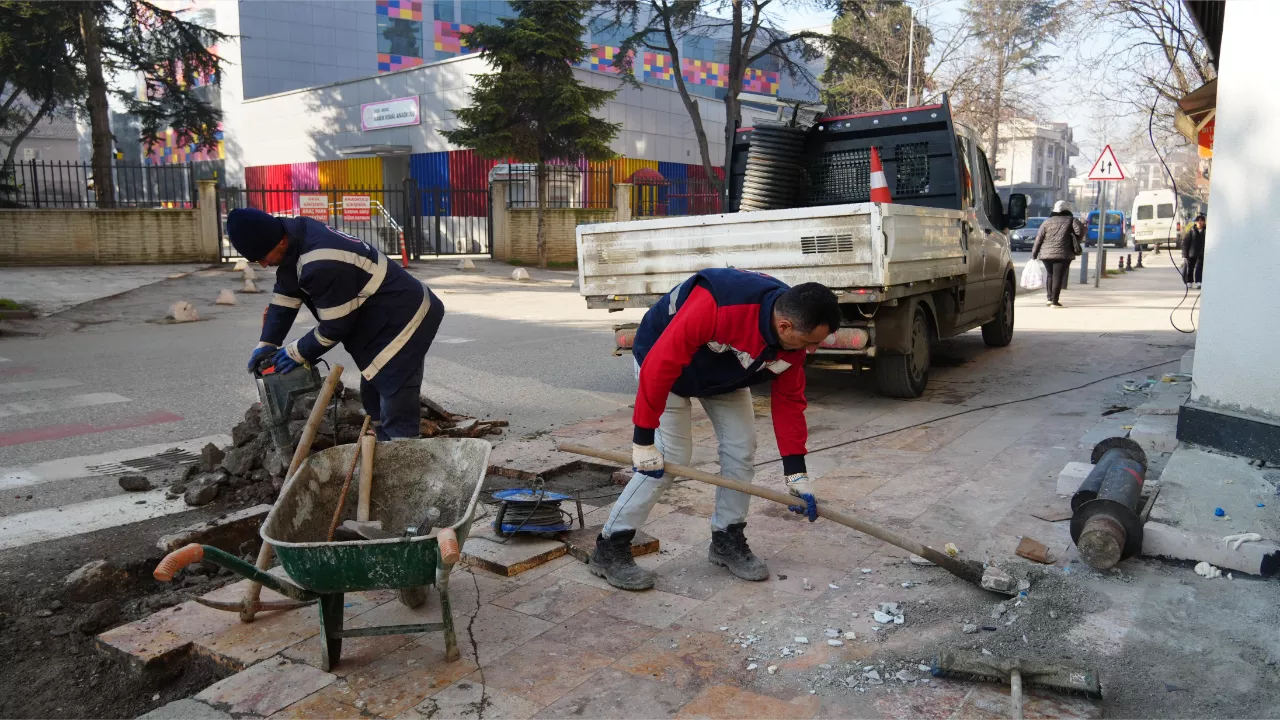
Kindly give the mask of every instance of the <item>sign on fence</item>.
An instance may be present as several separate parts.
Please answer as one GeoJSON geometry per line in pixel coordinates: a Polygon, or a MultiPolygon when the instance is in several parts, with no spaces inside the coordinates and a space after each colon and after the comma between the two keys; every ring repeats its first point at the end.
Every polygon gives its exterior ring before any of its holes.
{"type": "Polygon", "coordinates": [[[345,221],[369,221],[371,218],[371,204],[369,195],[342,195],[343,206],[342,214],[345,221]]]}
{"type": "Polygon", "coordinates": [[[304,217],[308,217],[327,224],[329,221],[329,203],[327,195],[319,194],[301,194],[299,197],[299,214],[304,217]]]}

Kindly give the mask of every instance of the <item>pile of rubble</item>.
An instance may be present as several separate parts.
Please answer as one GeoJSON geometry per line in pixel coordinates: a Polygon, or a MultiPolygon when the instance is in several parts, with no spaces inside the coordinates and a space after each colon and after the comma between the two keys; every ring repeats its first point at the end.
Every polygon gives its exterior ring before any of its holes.
{"type": "MultiPolygon", "coordinates": [[[[189,468],[183,478],[169,487],[169,498],[182,496],[188,505],[198,506],[210,503],[224,493],[233,493],[237,502],[273,503],[282,486],[293,452],[316,400],[316,392],[300,397],[293,407],[288,426],[291,445],[288,452],[281,452],[273,442],[260,403],[254,403],[245,413],[244,420],[232,428],[232,445],[220,448],[210,443],[202,449],[200,461],[189,468]]],[[[365,416],[358,389],[339,387],[319,426],[311,447],[312,452],[357,441],[365,416]]],[[[449,412],[427,398],[421,398],[421,434],[425,438],[442,437],[474,438],[501,435],[508,424],[506,420],[482,420],[449,412]]]]}

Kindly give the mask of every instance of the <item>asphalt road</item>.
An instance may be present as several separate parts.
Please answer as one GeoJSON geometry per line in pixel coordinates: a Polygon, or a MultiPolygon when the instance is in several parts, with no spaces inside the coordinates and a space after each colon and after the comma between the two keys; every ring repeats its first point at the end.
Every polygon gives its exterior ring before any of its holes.
{"type": "MultiPolygon", "coordinates": [[[[0,338],[0,499],[0,517],[119,493],[111,478],[67,479],[30,486],[7,488],[41,463],[226,434],[258,397],[244,365],[256,341],[273,278],[259,270],[260,295],[238,294],[238,306],[214,306],[219,289],[240,287],[239,275],[217,269],[162,282],[74,308],[41,322],[41,336],[0,338]],[[182,298],[194,303],[202,319],[189,324],[158,324],[170,304],[182,298]]],[[[481,262],[479,271],[463,274],[442,262],[414,268],[446,305],[446,316],[426,364],[424,393],[457,413],[510,419],[512,435],[521,436],[615,410],[632,402],[634,386],[630,357],[613,357],[612,324],[640,317],[639,310],[613,314],[587,310],[580,296],[570,288],[574,273],[534,271],[535,283],[511,282],[509,266],[481,262]]],[[[325,356],[327,361],[345,365],[344,382],[359,382],[354,364],[339,346],[325,356]]],[[[315,322],[305,311],[300,314],[290,339],[310,329],[315,322]]]]}

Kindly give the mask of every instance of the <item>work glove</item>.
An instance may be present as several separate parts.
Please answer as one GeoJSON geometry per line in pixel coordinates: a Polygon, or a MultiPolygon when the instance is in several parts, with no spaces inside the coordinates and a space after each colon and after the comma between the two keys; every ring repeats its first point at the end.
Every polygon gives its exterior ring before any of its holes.
{"type": "Polygon", "coordinates": [[[643,445],[633,444],[633,470],[656,479],[664,477],[665,467],[663,455],[654,445],[643,445]]]}
{"type": "Polygon", "coordinates": [[[277,350],[277,346],[271,345],[264,345],[254,349],[250,357],[248,365],[248,369],[251,374],[262,357],[275,353],[277,350]]]}
{"type": "Polygon", "coordinates": [[[299,366],[299,363],[294,360],[289,354],[287,348],[279,348],[276,352],[273,361],[276,374],[283,374],[291,371],[299,366]]]}
{"type": "Polygon", "coordinates": [[[786,485],[790,494],[805,501],[805,506],[789,506],[790,510],[795,513],[805,515],[811,523],[817,520],[817,502],[813,493],[814,487],[813,482],[806,473],[798,473],[786,476],[786,485]]]}

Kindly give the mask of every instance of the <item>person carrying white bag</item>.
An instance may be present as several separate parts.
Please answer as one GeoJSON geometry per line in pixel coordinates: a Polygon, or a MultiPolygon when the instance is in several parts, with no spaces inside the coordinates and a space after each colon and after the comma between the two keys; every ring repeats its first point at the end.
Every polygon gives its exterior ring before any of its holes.
{"type": "Polygon", "coordinates": [[[1035,272],[1028,279],[1028,272],[1036,261],[1042,262],[1044,267],[1040,269],[1041,281],[1046,290],[1047,305],[1051,307],[1063,307],[1059,301],[1060,294],[1066,283],[1068,269],[1073,259],[1082,254],[1082,243],[1086,230],[1084,224],[1074,217],[1069,203],[1061,200],[1056,203],[1050,216],[1039,228],[1032,250],[1032,260],[1024,271],[1023,287],[1031,287],[1026,284],[1027,279],[1034,280],[1035,272]]]}

